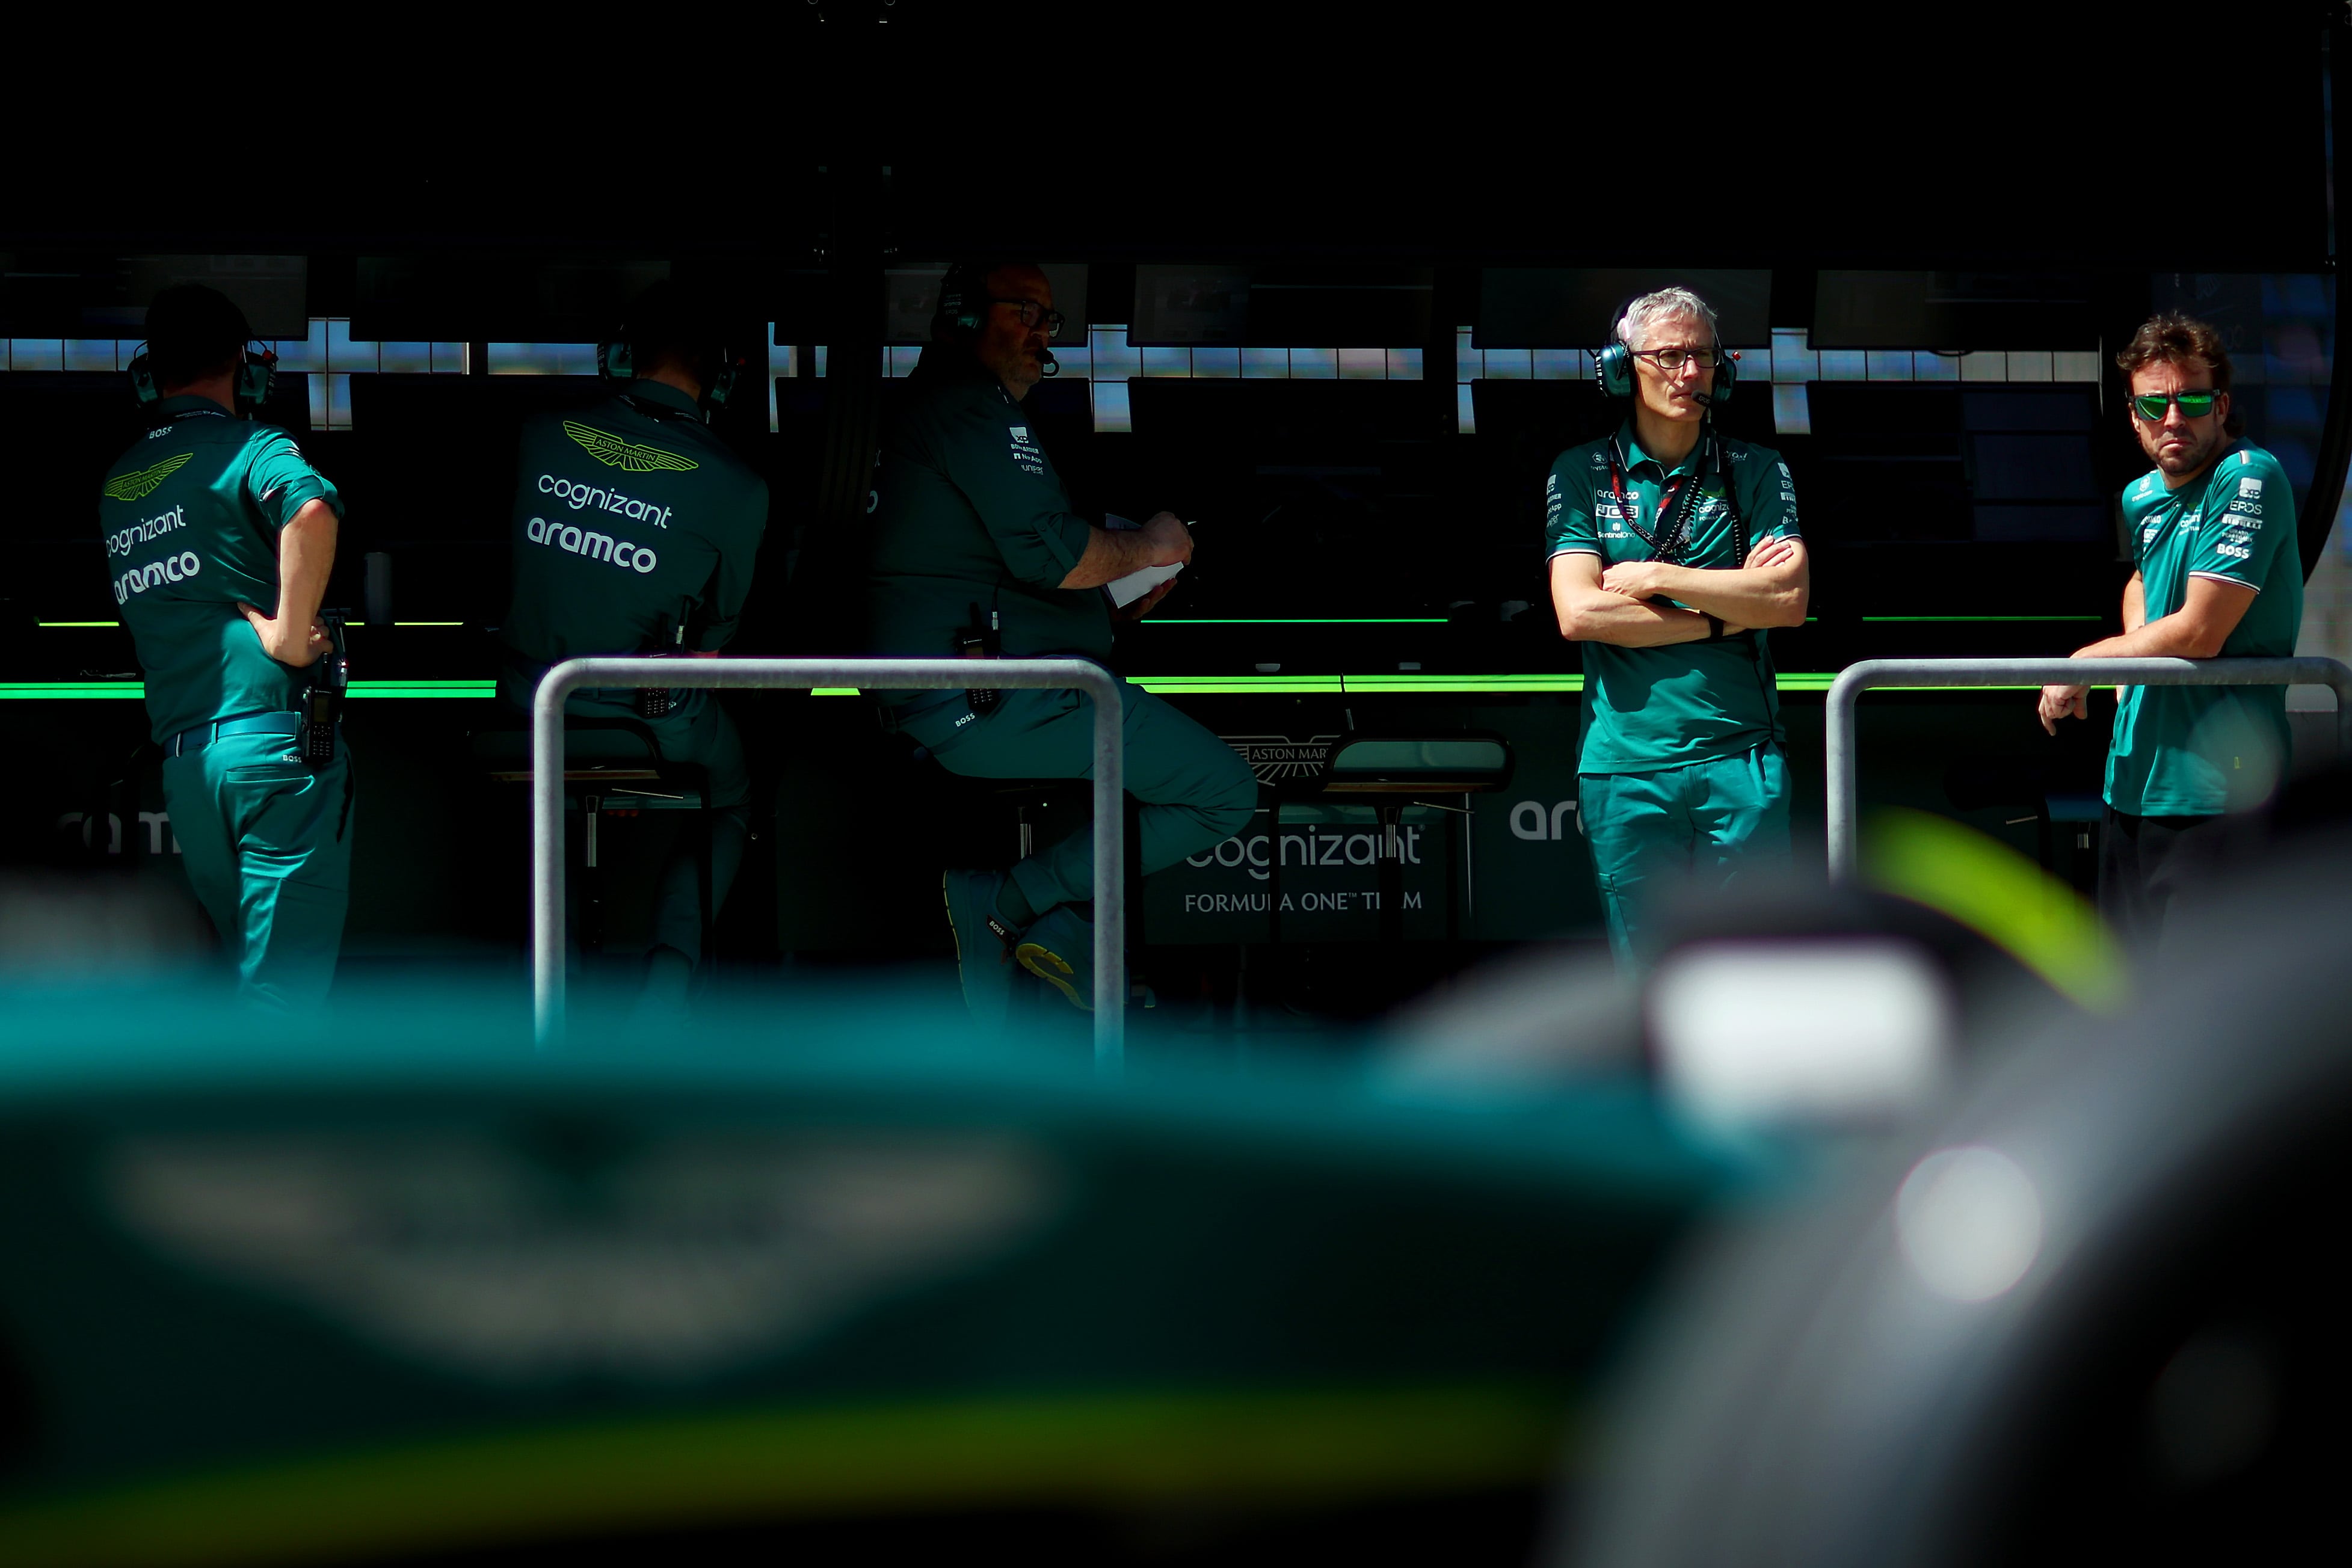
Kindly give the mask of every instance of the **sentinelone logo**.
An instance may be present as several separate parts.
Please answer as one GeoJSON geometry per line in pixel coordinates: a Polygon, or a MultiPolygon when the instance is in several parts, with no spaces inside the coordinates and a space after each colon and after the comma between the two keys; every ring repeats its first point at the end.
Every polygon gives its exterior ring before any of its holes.
{"type": "Polygon", "coordinates": [[[573,525],[555,525],[535,516],[529,520],[526,532],[531,543],[546,545],[642,573],[652,573],[658,561],[654,549],[573,525]]]}

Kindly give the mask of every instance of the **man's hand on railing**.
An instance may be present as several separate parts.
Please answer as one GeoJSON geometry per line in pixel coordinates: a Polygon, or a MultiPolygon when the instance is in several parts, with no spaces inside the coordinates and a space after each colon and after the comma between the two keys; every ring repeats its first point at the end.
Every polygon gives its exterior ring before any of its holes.
{"type": "Polygon", "coordinates": [[[2046,685],[2042,689],[2039,703],[2039,716],[2045,732],[2055,737],[2057,721],[2070,716],[2079,719],[2087,719],[2087,685],[2046,685]]]}

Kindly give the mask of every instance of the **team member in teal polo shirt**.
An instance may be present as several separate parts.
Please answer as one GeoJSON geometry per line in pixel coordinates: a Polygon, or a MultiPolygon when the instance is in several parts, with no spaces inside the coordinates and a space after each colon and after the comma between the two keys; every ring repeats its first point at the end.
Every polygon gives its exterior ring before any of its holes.
{"type": "MultiPolygon", "coordinates": [[[[723,404],[734,385],[723,334],[698,305],[660,283],[633,302],[619,337],[599,358],[615,394],[588,410],[535,416],[521,434],[512,519],[514,594],[499,632],[507,655],[498,688],[504,701],[527,711],[539,678],[552,665],[571,657],[667,653],[716,657],[737,632],[768,513],[767,486],[709,428],[707,405],[723,404]]],[[[662,693],[648,707],[635,690],[581,690],[568,700],[566,713],[584,718],[626,718],[647,726],[664,759],[705,769],[711,818],[709,910],[716,915],[740,866],[748,833],[751,778],[739,733],[709,689],[680,689],[662,693]]],[[[703,950],[703,892],[698,854],[686,845],[666,867],[657,896],[644,998],[656,1009],[673,1013],[684,1005],[703,950]]]]}
{"type": "Polygon", "coordinates": [[[147,314],[147,345],[131,375],[152,426],[107,473],[99,506],[114,597],[137,647],[171,823],[190,881],[237,970],[241,998],[267,1008],[310,1010],[322,1002],[333,978],[348,902],[353,781],[338,736],[331,761],[305,762],[299,708],[331,638],[318,618],[344,507],[335,487],[310,466],[289,433],[250,418],[268,392],[268,356],[248,353],[248,326],[235,304],[212,289],[187,284],[161,291],[147,314]]]}
{"type": "MultiPolygon", "coordinates": [[[[2218,331],[2206,323],[2168,313],[2147,320],[2116,359],[2129,382],[2128,417],[2156,470],[2125,488],[2121,504],[2137,565],[2122,595],[2123,633],[2076,650],[2077,658],[2293,656],[2301,623],[2303,582],[2292,487],[2274,456],[2242,439],[2242,423],[2230,406],[2231,365],[2218,331]]],[[[2125,687],[2121,689],[2106,768],[2099,882],[2100,909],[2128,937],[2155,940],[2184,883],[2226,857],[2236,837],[2230,818],[2263,806],[2284,777],[2290,749],[2283,685],[2125,687]]],[[[2087,686],[2045,686],[2038,706],[2045,730],[2065,716],[2087,716],[2087,686]]]]}
{"type": "Polygon", "coordinates": [[[1810,580],[1788,467],[1774,452],[1717,434],[1707,412],[1731,382],[1710,307],[1679,287],[1645,295],[1629,305],[1601,360],[1605,390],[1633,400],[1631,420],[1613,436],[1562,452],[1548,479],[1546,538],[1552,596],[1563,636],[1585,643],[1579,814],[1593,857],[1612,946],[1622,962],[1636,958],[1648,899],[1663,883],[1691,878],[1721,886],[1752,853],[1785,852],[1788,837],[1787,779],[1774,674],[1763,629],[1803,622],[1810,580]]]}
{"type": "MultiPolygon", "coordinates": [[[[1101,585],[1146,567],[1182,563],[1192,550],[1184,524],[1163,511],[1139,530],[1110,530],[1077,515],[1019,405],[1050,362],[1049,339],[1059,323],[1048,279],[1034,265],[964,262],[945,278],[933,336],[885,435],[870,518],[869,642],[875,652],[910,657],[1076,655],[1107,661],[1112,643],[1112,610],[1101,585]]],[[[1076,1007],[1091,1007],[1091,924],[1070,906],[1091,897],[1092,833],[1082,831],[1002,872],[949,872],[943,885],[969,1006],[984,1023],[1002,1018],[1012,958],[1054,985],[1076,1007]]],[[[1255,780],[1245,762],[1218,737],[1142,688],[1122,688],[1125,789],[1139,800],[1139,864],[1147,874],[1213,846],[1246,826],[1256,806],[1255,780]]],[[[1084,778],[1092,774],[1092,705],[1076,692],[1008,690],[976,704],[966,691],[882,694],[886,720],[960,775],[1003,778],[1084,778]]],[[[1172,585],[1164,582],[1121,614],[1148,612],[1172,585]]],[[[985,664],[974,664],[974,687],[986,687],[985,664]]]]}

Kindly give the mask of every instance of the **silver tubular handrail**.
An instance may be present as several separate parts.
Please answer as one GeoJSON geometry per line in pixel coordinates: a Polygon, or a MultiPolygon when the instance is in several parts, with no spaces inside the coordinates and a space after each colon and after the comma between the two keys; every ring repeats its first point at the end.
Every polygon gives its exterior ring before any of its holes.
{"type": "Polygon", "coordinates": [[[1862,661],[1842,671],[1829,691],[1825,713],[1828,864],[1832,880],[1850,880],[1856,870],[1855,821],[1858,792],[1855,750],[1856,704],[1864,690],[1898,686],[1960,687],[2018,685],[2322,685],[2336,694],[2338,757],[2352,758],[2352,668],[2329,657],[2197,659],[2152,657],[2126,659],[2019,658],[1882,659],[1862,661]]]}
{"type": "Polygon", "coordinates": [[[532,710],[532,953],[535,1036],[542,1049],[561,1041],[565,1019],[563,810],[564,705],[571,693],[583,688],[804,688],[847,686],[864,689],[957,690],[982,681],[991,688],[1078,690],[1094,700],[1094,1057],[1097,1068],[1116,1070],[1123,1061],[1125,1013],[1122,705],[1117,679],[1093,662],[1072,657],[993,660],[982,664],[961,659],[705,659],[600,657],[570,660],[551,667],[538,685],[532,710]]]}

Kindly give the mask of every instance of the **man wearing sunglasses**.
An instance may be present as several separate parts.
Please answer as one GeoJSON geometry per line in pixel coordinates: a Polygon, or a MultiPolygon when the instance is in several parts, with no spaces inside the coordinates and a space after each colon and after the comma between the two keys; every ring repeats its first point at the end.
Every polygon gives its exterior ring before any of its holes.
{"type": "MultiPolygon", "coordinates": [[[[2175,313],[2148,319],[2116,358],[2131,392],[2126,413],[2155,470],[2125,488],[2121,507],[2137,567],[2123,591],[2122,632],[2075,651],[2076,658],[2293,656],[2301,622],[2303,586],[2292,486],[2274,456],[2241,437],[2243,423],[2231,408],[2229,358],[2213,327],[2175,313]]],[[[2282,685],[2121,687],[2107,763],[2098,889],[2101,910],[2127,938],[2154,941],[2183,884],[2226,856],[2235,834],[2231,816],[2263,805],[2284,776],[2290,741],[2282,685]]],[[[2038,703],[2042,727],[2054,736],[2059,719],[2087,716],[2087,685],[2046,685],[2038,703]]]]}
{"type": "Polygon", "coordinates": [[[1612,946],[1622,964],[1636,961],[1650,897],[1671,881],[1725,886],[1753,854],[1785,852],[1790,831],[1784,737],[1764,628],[1803,623],[1810,574],[1787,466],[1775,452],[1719,435],[1707,413],[1727,382],[1714,311],[1690,290],[1673,287],[1636,298],[1615,325],[1613,351],[1603,350],[1603,390],[1632,398],[1632,416],[1615,434],[1561,453],[1548,480],[1546,536],[1551,591],[1562,635],[1583,643],[1584,693],[1580,765],[1580,819],[1592,855],[1612,946]]]}
{"type": "MultiPolygon", "coordinates": [[[[1184,523],[1164,511],[1139,528],[1109,529],[1076,514],[1021,403],[1052,365],[1049,343],[1062,323],[1044,271],[1027,262],[960,262],[943,280],[930,342],[886,426],[868,517],[870,647],[908,658],[1076,655],[1108,661],[1114,608],[1104,586],[1142,569],[1183,564],[1193,549],[1184,523]]],[[[950,871],[943,885],[968,1006],[984,1026],[1003,1018],[1014,961],[1047,981],[1081,1009],[1092,1006],[1091,831],[1084,830],[1001,871],[950,871]]],[[[1140,687],[1122,688],[1125,786],[1137,800],[1139,862],[1145,874],[1211,848],[1246,827],[1256,807],[1255,778],[1219,737],[1140,687]]],[[[878,693],[887,725],[909,737],[953,773],[983,778],[1084,778],[1092,774],[1091,705],[1075,691],[989,690],[984,664],[975,664],[971,691],[878,693]]],[[[1165,582],[1117,613],[1128,619],[1151,609],[1173,584],[1165,582]]]]}

